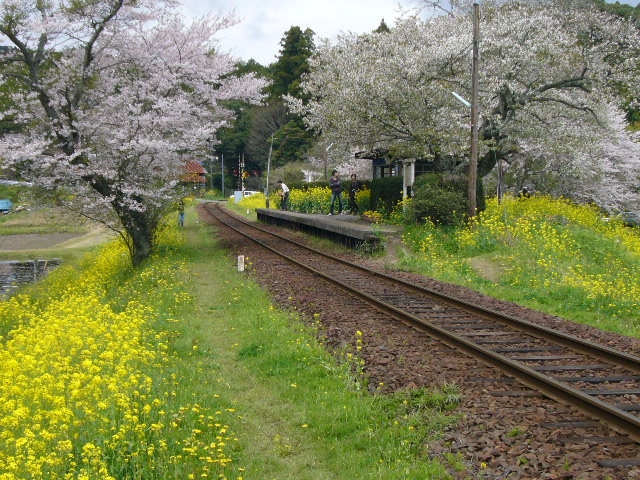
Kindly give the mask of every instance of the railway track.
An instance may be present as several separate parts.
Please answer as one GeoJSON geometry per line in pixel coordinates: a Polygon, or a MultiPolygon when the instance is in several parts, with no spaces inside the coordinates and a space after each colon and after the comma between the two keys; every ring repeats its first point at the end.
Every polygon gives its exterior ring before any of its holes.
{"type": "MultiPolygon", "coordinates": [[[[491,366],[498,368],[525,385],[557,401],[575,407],[640,444],[640,390],[640,358],[508,315],[430,290],[324,253],[279,235],[229,214],[217,206],[209,204],[205,207],[218,221],[262,246],[346,291],[380,311],[417,329],[491,366]]],[[[632,458],[598,462],[605,466],[621,466],[640,465],[640,459],[632,458]]]]}

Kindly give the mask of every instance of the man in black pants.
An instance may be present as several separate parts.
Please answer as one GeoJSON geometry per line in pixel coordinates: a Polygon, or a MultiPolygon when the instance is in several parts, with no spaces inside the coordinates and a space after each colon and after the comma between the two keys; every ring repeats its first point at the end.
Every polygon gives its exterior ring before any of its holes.
{"type": "Polygon", "coordinates": [[[357,179],[357,175],[352,173],[351,178],[351,183],[349,193],[349,209],[352,215],[358,215],[358,208],[356,200],[356,194],[360,187],[360,183],[357,179]]]}
{"type": "Polygon", "coordinates": [[[277,185],[282,189],[279,193],[281,197],[281,201],[280,208],[282,210],[288,210],[288,206],[290,191],[288,187],[284,184],[282,180],[277,180],[277,185]]]}

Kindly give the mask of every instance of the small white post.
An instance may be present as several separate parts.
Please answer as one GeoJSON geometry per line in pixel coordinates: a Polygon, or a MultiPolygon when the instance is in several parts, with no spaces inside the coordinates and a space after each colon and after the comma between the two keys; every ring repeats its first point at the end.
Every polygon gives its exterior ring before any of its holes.
{"type": "MultiPolygon", "coordinates": [[[[413,189],[413,185],[415,178],[415,163],[416,159],[404,159],[403,162],[403,200],[406,200],[408,197],[408,192],[409,188],[413,189]]],[[[403,210],[406,210],[406,201],[403,205],[403,210]]]]}
{"type": "Polygon", "coordinates": [[[237,264],[238,272],[243,272],[245,268],[244,255],[238,255],[238,260],[237,264]]]}

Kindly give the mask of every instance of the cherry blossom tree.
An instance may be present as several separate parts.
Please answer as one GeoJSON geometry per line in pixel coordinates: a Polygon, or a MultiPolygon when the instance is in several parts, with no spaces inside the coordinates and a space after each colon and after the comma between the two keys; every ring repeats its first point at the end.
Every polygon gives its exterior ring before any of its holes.
{"type": "MultiPolygon", "coordinates": [[[[638,60],[640,56],[640,37],[635,24],[599,11],[585,2],[570,2],[565,0],[487,1],[482,3],[480,85],[481,139],[480,176],[487,175],[500,159],[513,163],[520,155],[543,154],[559,162],[574,158],[576,171],[600,170],[597,164],[605,154],[607,141],[621,129],[608,113],[621,86],[630,91],[639,91],[638,60]]],[[[292,108],[305,113],[306,121],[329,141],[386,150],[399,157],[418,157],[433,161],[438,170],[466,166],[469,142],[469,109],[455,98],[452,91],[470,99],[471,2],[466,0],[438,3],[443,14],[423,20],[418,14],[403,16],[389,32],[362,35],[344,34],[333,43],[325,41],[311,63],[312,71],[302,86],[312,99],[307,106],[290,98],[292,108]]]]}
{"type": "Polygon", "coordinates": [[[175,196],[185,159],[197,158],[216,141],[216,130],[227,123],[233,114],[220,103],[233,97],[258,103],[264,82],[250,75],[238,76],[228,75],[237,60],[219,51],[215,39],[217,32],[235,23],[231,17],[209,16],[187,25],[177,13],[176,3],[170,0],[3,0],[0,10],[0,38],[14,46],[0,58],[1,80],[18,80],[22,86],[13,96],[13,107],[1,113],[22,125],[22,132],[0,138],[0,152],[5,168],[12,168],[46,189],[61,191],[81,207],[84,214],[105,222],[126,240],[135,266],[153,251],[156,230],[175,196]]]}

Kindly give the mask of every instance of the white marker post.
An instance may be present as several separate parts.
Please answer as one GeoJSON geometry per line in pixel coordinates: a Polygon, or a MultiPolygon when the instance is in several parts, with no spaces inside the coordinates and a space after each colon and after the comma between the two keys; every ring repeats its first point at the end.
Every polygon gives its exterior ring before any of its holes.
{"type": "Polygon", "coordinates": [[[244,255],[238,255],[238,260],[237,264],[238,272],[242,272],[245,270],[245,266],[244,255]]]}

